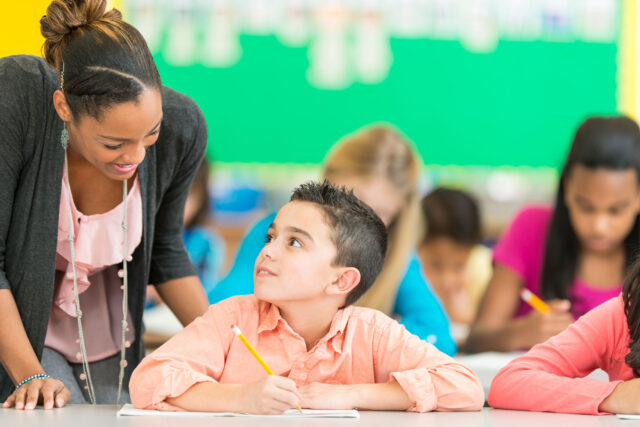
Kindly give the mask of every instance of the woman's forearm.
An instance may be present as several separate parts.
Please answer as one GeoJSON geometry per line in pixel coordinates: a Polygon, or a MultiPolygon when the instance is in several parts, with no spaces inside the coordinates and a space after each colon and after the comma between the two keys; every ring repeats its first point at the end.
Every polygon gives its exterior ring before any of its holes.
{"type": "Polygon", "coordinates": [[[34,351],[28,338],[18,311],[13,295],[9,289],[0,289],[0,362],[15,384],[32,375],[40,373],[45,373],[34,351]]]}
{"type": "Polygon", "coordinates": [[[525,346],[519,344],[517,338],[520,331],[520,323],[516,320],[506,325],[491,327],[480,326],[472,328],[465,345],[464,352],[469,353],[476,353],[490,351],[508,352],[520,349],[525,346]]]}
{"type": "Polygon", "coordinates": [[[160,296],[169,307],[183,325],[187,325],[196,318],[205,313],[209,305],[202,284],[197,276],[188,276],[182,278],[171,280],[155,286],[160,296]]]}

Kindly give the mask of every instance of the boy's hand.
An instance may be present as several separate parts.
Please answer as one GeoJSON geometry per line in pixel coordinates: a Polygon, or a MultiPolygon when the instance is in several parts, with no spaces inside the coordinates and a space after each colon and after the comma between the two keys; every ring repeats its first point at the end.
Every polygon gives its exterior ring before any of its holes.
{"type": "Polygon", "coordinates": [[[240,396],[243,402],[242,407],[244,412],[255,414],[280,414],[289,409],[295,408],[300,402],[300,398],[294,381],[290,379],[276,375],[269,375],[258,381],[244,385],[241,391],[240,396]]]}
{"type": "Polygon", "coordinates": [[[337,385],[314,382],[300,387],[299,392],[302,399],[301,406],[305,408],[314,409],[353,409],[354,405],[351,403],[352,387],[348,385],[337,385]]]}

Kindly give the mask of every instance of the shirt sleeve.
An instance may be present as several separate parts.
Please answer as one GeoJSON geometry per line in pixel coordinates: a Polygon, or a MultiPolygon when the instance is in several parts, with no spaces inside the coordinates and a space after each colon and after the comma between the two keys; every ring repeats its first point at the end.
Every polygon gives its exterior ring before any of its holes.
{"type": "Polygon", "coordinates": [[[182,237],[183,214],[185,202],[192,182],[204,156],[207,140],[207,130],[204,117],[199,109],[194,103],[192,107],[197,118],[193,140],[189,142],[189,147],[173,176],[170,186],[164,194],[155,219],[154,239],[151,260],[150,283],[157,285],[174,279],[197,274],[185,249],[182,237]]]}
{"type": "MultiPolygon", "coordinates": [[[[496,408],[583,414],[600,414],[598,408],[601,403],[621,381],[606,382],[584,377],[598,367],[606,371],[610,363],[615,363],[616,355],[625,354],[618,347],[626,347],[627,340],[620,338],[628,335],[621,296],[600,305],[582,317],[564,331],[545,342],[537,345],[524,355],[514,360],[501,370],[492,382],[488,399],[490,405],[496,408]]],[[[618,363],[625,363],[622,355],[618,363]]]]}
{"type": "Polygon", "coordinates": [[[417,412],[438,411],[463,411],[480,410],[484,403],[484,393],[479,380],[472,371],[441,352],[432,345],[407,332],[403,326],[391,320],[377,335],[378,343],[374,341],[375,355],[375,370],[376,382],[384,382],[395,379],[406,393],[413,404],[408,410],[417,412]]]}
{"type": "Polygon", "coordinates": [[[227,351],[233,338],[233,331],[229,328],[219,329],[217,325],[233,323],[229,321],[231,315],[224,304],[211,306],[204,315],[198,318],[143,360],[136,368],[131,376],[129,388],[132,403],[137,408],[176,411],[183,410],[168,403],[164,399],[180,396],[194,385],[201,382],[217,382],[222,374],[227,351]]]}
{"type": "Polygon", "coordinates": [[[21,76],[25,74],[11,57],[0,59],[0,91],[3,95],[3,100],[0,104],[0,149],[2,153],[0,157],[0,215],[0,289],[10,289],[10,284],[5,272],[5,255],[7,247],[7,241],[14,203],[14,198],[24,161],[23,154],[21,149],[24,137],[25,127],[24,119],[32,116],[25,104],[26,94],[33,92],[33,88],[28,88],[25,80],[21,76]]]}
{"type": "Polygon", "coordinates": [[[262,219],[255,224],[243,239],[239,249],[233,266],[227,276],[219,282],[216,285],[208,294],[208,301],[213,304],[236,295],[241,295],[252,294],[254,290],[253,285],[253,272],[256,259],[264,245],[268,229],[275,217],[275,213],[262,219]]]}
{"type": "Polygon", "coordinates": [[[423,273],[422,267],[415,253],[411,256],[407,271],[398,288],[394,309],[394,313],[400,317],[399,322],[410,332],[434,345],[441,351],[448,355],[453,356],[457,350],[457,346],[451,335],[450,323],[441,303],[423,273]]]}

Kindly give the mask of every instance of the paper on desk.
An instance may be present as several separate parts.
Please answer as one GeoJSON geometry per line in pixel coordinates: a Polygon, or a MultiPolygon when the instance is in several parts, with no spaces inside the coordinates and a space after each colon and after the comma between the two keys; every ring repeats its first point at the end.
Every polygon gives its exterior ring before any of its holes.
{"type": "Polygon", "coordinates": [[[627,419],[636,420],[640,419],[640,415],[632,414],[616,414],[616,416],[620,419],[627,419]]]}
{"type": "Polygon", "coordinates": [[[124,404],[117,414],[119,416],[160,416],[183,417],[256,417],[285,418],[359,418],[359,414],[357,410],[315,410],[303,409],[301,414],[297,409],[289,410],[280,415],[258,415],[238,413],[222,412],[178,412],[136,409],[132,404],[124,404]]]}

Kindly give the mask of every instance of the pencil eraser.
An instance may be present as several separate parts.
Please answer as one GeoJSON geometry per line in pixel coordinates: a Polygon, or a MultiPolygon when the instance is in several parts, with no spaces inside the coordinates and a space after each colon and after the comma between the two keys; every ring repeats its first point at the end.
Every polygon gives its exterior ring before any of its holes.
{"type": "Polygon", "coordinates": [[[521,296],[523,299],[528,301],[532,296],[532,292],[529,290],[525,288],[521,290],[521,296]]]}

